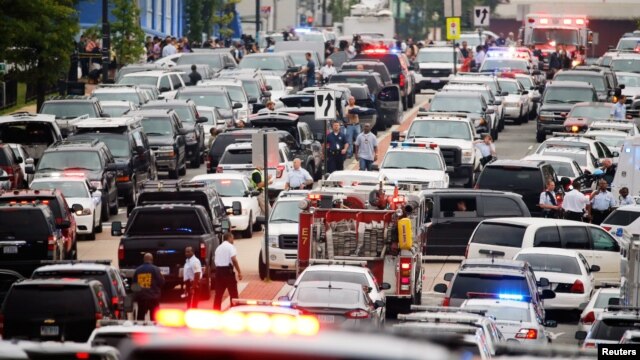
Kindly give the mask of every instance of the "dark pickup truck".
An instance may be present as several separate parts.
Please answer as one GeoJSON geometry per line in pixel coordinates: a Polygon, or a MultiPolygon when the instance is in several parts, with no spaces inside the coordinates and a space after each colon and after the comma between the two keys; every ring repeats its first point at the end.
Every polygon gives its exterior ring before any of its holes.
{"type": "Polygon", "coordinates": [[[133,209],[124,230],[120,222],[112,222],[112,236],[122,236],[118,250],[118,264],[121,272],[127,279],[132,279],[135,269],[142,264],[143,253],[151,253],[154,257],[154,264],[159,267],[165,279],[165,285],[168,290],[182,283],[182,274],[185,261],[185,248],[189,246],[194,250],[195,256],[201,261],[203,273],[200,285],[202,299],[208,299],[211,293],[213,274],[212,268],[215,250],[220,242],[220,234],[229,226],[229,222],[214,228],[205,208],[201,205],[188,204],[159,204],[139,206],[133,209]]]}

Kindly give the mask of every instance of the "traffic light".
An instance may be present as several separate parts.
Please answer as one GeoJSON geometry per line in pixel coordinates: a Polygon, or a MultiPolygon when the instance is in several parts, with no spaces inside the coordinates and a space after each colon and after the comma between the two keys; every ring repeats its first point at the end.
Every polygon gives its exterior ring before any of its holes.
{"type": "Polygon", "coordinates": [[[308,16],[307,19],[307,23],[310,27],[313,23],[314,19],[312,16],[308,16]]]}

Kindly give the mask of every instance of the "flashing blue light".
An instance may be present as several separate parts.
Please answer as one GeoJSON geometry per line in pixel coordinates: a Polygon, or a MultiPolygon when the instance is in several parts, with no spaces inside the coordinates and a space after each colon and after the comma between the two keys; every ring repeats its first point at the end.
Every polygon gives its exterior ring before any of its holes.
{"type": "Polygon", "coordinates": [[[434,148],[438,146],[435,144],[420,143],[404,142],[394,142],[396,141],[389,143],[392,148],[412,147],[423,148],[428,148],[426,147],[434,148]]]}
{"type": "Polygon", "coordinates": [[[621,227],[617,228],[616,232],[616,236],[618,237],[622,237],[623,235],[623,228],[619,228],[621,227]]]}
{"type": "Polygon", "coordinates": [[[293,30],[297,33],[307,33],[311,31],[311,29],[309,28],[296,28],[293,30]]]}
{"type": "Polygon", "coordinates": [[[522,295],[512,294],[499,294],[499,299],[504,300],[510,300],[519,301],[523,301],[524,297],[522,295]]]}

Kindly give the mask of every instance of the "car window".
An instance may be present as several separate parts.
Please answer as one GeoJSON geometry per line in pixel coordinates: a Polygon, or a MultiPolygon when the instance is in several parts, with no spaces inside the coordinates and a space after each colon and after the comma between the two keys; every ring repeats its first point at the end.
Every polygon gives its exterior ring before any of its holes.
{"type": "Polygon", "coordinates": [[[589,227],[589,231],[593,244],[593,249],[595,250],[604,251],[619,252],[620,249],[618,243],[607,233],[601,229],[593,227],[589,227]]]}
{"type": "Polygon", "coordinates": [[[204,227],[199,218],[194,211],[177,211],[174,209],[171,213],[170,217],[165,216],[169,213],[165,211],[147,211],[139,212],[131,222],[130,220],[131,225],[128,224],[127,233],[132,236],[141,235],[160,235],[164,236],[171,235],[182,235],[186,234],[195,235],[201,235],[205,233],[204,227]],[[159,223],[163,226],[158,226],[159,223]]]}
{"type": "Polygon", "coordinates": [[[561,244],[560,237],[556,226],[551,226],[547,227],[542,227],[537,230],[534,238],[533,247],[545,247],[560,248],[561,244]]]}
{"type": "Polygon", "coordinates": [[[582,274],[577,258],[570,256],[564,256],[545,254],[521,254],[516,257],[516,260],[520,260],[528,262],[534,271],[573,274],[582,274]]]}
{"type": "Polygon", "coordinates": [[[455,278],[452,285],[450,297],[467,299],[469,293],[496,294],[502,293],[530,295],[530,289],[524,276],[504,276],[492,274],[459,273],[455,278]]]}
{"type": "Polygon", "coordinates": [[[12,290],[6,300],[3,309],[7,318],[10,314],[22,317],[28,314],[29,318],[39,318],[43,319],[50,318],[53,313],[60,314],[64,314],[64,319],[77,318],[81,319],[94,318],[96,310],[94,306],[95,301],[88,287],[80,286],[55,286],[51,287],[21,286],[12,290]],[[42,306],[43,304],[42,299],[46,299],[45,302],[46,306],[42,306]]]}
{"type": "Polygon", "coordinates": [[[492,245],[514,247],[522,247],[522,242],[526,228],[522,226],[506,224],[488,223],[480,223],[477,227],[470,242],[474,243],[492,245]]]}
{"type": "Polygon", "coordinates": [[[369,286],[369,283],[364,273],[360,273],[341,271],[309,271],[305,272],[300,281],[301,282],[320,281],[353,283],[365,286],[369,286]]]}
{"type": "Polygon", "coordinates": [[[133,135],[134,142],[136,147],[140,146],[141,147],[145,147],[144,144],[142,137],[140,133],[141,132],[134,132],[133,135]]]}
{"type": "Polygon", "coordinates": [[[160,91],[161,90],[165,89],[171,89],[171,86],[169,78],[166,74],[165,76],[162,76],[158,87],[160,91]]]}
{"type": "Polygon", "coordinates": [[[477,217],[476,196],[469,196],[467,197],[440,197],[440,217],[444,218],[455,217],[477,217]]]}
{"type": "Polygon", "coordinates": [[[603,222],[603,224],[621,226],[627,226],[638,219],[640,216],[640,212],[623,210],[618,209],[611,213],[603,222]]]}
{"type": "Polygon", "coordinates": [[[560,231],[563,248],[570,249],[577,249],[579,250],[590,249],[589,239],[586,228],[582,226],[560,226],[559,229],[560,231]]]}
{"type": "Polygon", "coordinates": [[[540,170],[536,168],[524,168],[517,166],[502,167],[498,166],[493,167],[489,166],[484,169],[478,182],[478,187],[486,189],[508,189],[512,191],[520,189],[528,190],[535,189],[543,189],[543,181],[540,170]]]}
{"type": "Polygon", "coordinates": [[[524,216],[524,215],[518,203],[513,199],[505,197],[483,197],[484,201],[482,202],[483,208],[483,216],[488,217],[515,216],[524,216]]]}
{"type": "Polygon", "coordinates": [[[174,90],[178,89],[182,87],[182,83],[181,83],[180,79],[177,74],[172,74],[171,77],[171,82],[172,80],[174,90]]]}

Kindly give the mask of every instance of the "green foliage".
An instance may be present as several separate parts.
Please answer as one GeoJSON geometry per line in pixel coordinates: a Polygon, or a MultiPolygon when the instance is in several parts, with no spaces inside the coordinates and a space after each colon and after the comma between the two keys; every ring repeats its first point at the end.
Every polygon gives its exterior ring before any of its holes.
{"type": "Polygon", "coordinates": [[[203,0],[203,20],[206,33],[208,37],[212,35],[213,29],[215,26],[219,26],[219,32],[221,37],[229,37],[233,35],[233,31],[227,27],[232,22],[235,15],[233,11],[235,4],[238,4],[241,0],[203,0]]]}
{"type": "Polygon", "coordinates": [[[144,33],[139,23],[140,11],[137,2],[129,0],[110,0],[113,5],[111,12],[115,19],[111,24],[111,33],[113,48],[116,54],[116,58],[119,65],[124,65],[134,63],[139,61],[141,56],[145,53],[144,42],[144,33]]]}
{"type": "Polygon", "coordinates": [[[327,8],[331,14],[334,22],[342,22],[344,17],[350,15],[350,7],[360,2],[357,0],[329,0],[327,8]]]}
{"type": "Polygon", "coordinates": [[[186,8],[188,29],[187,27],[186,31],[189,39],[193,41],[194,40],[201,41],[202,35],[204,31],[203,12],[203,0],[186,0],[185,4],[186,8]]]}

